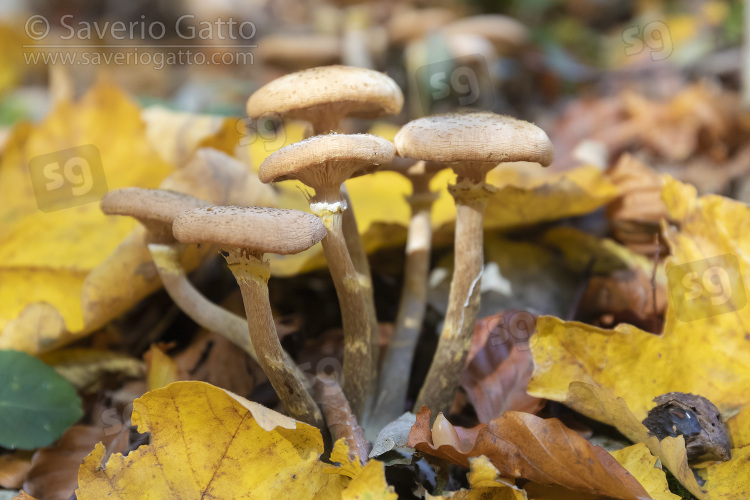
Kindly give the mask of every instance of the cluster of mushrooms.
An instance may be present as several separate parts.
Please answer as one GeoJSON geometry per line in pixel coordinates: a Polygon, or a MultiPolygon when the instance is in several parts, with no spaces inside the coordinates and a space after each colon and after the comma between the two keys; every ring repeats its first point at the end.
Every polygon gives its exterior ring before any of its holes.
{"type": "Polygon", "coordinates": [[[531,123],[487,112],[479,112],[431,116],[410,121],[397,133],[394,143],[372,134],[339,134],[340,121],[345,117],[372,118],[400,113],[404,94],[390,77],[369,69],[341,66],[324,66],[286,75],[260,88],[247,101],[248,116],[257,120],[271,115],[309,121],[313,136],[275,151],[261,165],[257,177],[265,183],[297,179],[315,192],[309,195],[310,213],[280,208],[213,206],[202,200],[173,191],[128,188],[111,191],[100,203],[106,214],[132,216],[142,223],[148,232],[148,246],[164,286],[176,304],[199,325],[222,334],[250,354],[260,365],[290,416],[325,430],[325,421],[307,378],[281,346],[274,324],[267,287],[271,269],[263,254],[295,254],[321,242],[339,300],[345,341],[341,387],[354,414],[371,435],[404,412],[411,364],[425,311],[431,236],[430,211],[436,196],[430,189],[430,179],[441,169],[452,168],[458,177],[449,190],[456,202],[455,261],[447,311],[434,359],[414,406],[415,412],[425,405],[436,414],[449,408],[468,354],[479,304],[483,257],[483,211],[494,189],[485,183],[485,175],[499,163],[524,161],[548,166],[554,153],[546,133],[531,123]],[[404,286],[394,332],[379,365],[378,327],[368,262],[344,184],[347,179],[380,169],[395,170],[410,179],[414,192],[407,198],[412,214],[407,236],[404,286]],[[212,244],[219,248],[242,291],[246,319],[213,304],[193,287],[180,263],[187,244],[212,244]]]}

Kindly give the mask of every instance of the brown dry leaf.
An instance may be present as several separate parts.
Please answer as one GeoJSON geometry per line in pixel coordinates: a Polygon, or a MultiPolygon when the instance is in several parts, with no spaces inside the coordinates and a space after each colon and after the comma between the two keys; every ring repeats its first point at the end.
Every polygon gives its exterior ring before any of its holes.
{"type": "Polygon", "coordinates": [[[620,499],[633,499],[646,498],[647,494],[643,487],[602,448],[594,446],[556,419],[543,419],[530,414],[518,412],[508,412],[486,424],[482,424],[470,429],[455,427],[459,442],[457,447],[445,443],[436,449],[433,444],[430,426],[430,410],[424,407],[417,415],[417,420],[409,436],[408,446],[465,467],[469,467],[469,458],[485,455],[498,470],[501,476],[509,478],[522,478],[544,485],[560,485],[579,492],[609,496],[620,499]]]}
{"type": "Polygon", "coordinates": [[[503,324],[503,314],[510,315],[517,311],[507,311],[493,316],[481,319],[477,323],[466,368],[462,376],[461,384],[474,408],[481,423],[486,423],[510,410],[535,413],[544,406],[543,400],[526,394],[526,388],[533,372],[533,360],[530,350],[507,335],[500,340],[492,333],[498,325],[503,324]]]}
{"type": "Polygon", "coordinates": [[[36,451],[32,461],[32,467],[24,483],[24,490],[36,497],[46,500],[68,500],[76,489],[78,470],[82,461],[91,451],[97,443],[103,442],[111,452],[124,452],[128,445],[128,430],[124,429],[118,432],[105,431],[103,428],[80,425],[76,425],[67,430],[57,443],[51,446],[36,451]]]}
{"type": "Polygon", "coordinates": [[[267,379],[257,363],[246,353],[221,334],[201,330],[187,348],[171,357],[179,367],[181,372],[185,374],[184,379],[203,381],[230,391],[237,394],[250,394],[256,386],[267,379]]]}
{"type": "Polygon", "coordinates": [[[641,254],[653,256],[655,252],[666,253],[667,249],[665,245],[659,243],[660,224],[662,219],[667,219],[667,209],[661,197],[663,182],[661,176],[653,170],[628,154],[623,154],[613,168],[607,171],[607,176],[621,190],[621,195],[607,206],[607,217],[613,226],[615,238],[629,248],[641,254]]]}
{"type": "Polygon", "coordinates": [[[27,451],[18,451],[0,456],[0,488],[11,489],[17,489],[22,487],[24,479],[31,466],[32,453],[27,451]]]}
{"type": "Polygon", "coordinates": [[[652,455],[646,445],[642,443],[640,443],[615,451],[610,452],[640,483],[648,491],[650,498],[657,500],[680,500],[680,497],[670,492],[665,473],[660,466],[657,466],[657,457],[652,455]]]}

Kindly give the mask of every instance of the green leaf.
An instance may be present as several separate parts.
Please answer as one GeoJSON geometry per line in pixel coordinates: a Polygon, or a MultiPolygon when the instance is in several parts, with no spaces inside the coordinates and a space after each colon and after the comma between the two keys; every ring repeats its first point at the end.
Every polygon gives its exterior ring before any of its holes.
{"type": "Polygon", "coordinates": [[[81,402],[73,386],[62,377],[53,369],[38,359],[20,351],[5,350],[0,352],[0,446],[12,449],[32,449],[49,445],[82,416],[81,402]]]}

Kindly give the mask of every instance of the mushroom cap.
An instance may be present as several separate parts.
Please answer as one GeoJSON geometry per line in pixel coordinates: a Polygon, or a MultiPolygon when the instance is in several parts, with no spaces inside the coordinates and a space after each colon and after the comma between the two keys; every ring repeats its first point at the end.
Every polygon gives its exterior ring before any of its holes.
{"type": "Polygon", "coordinates": [[[291,35],[276,34],[266,36],[260,40],[257,53],[259,57],[264,63],[294,70],[337,63],[341,58],[341,50],[339,38],[329,35],[291,35]]]}
{"type": "Polygon", "coordinates": [[[403,93],[396,83],[385,74],[369,69],[337,65],[312,68],[283,76],[263,86],[250,96],[247,102],[247,113],[252,119],[275,114],[280,114],[299,119],[313,121],[320,115],[333,113],[342,118],[346,116],[365,118],[375,118],[399,113],[403,105],[403,93]]]}
{"type": "Polygon", "coordinates": [[[455,13],[450,9],[442,7],[432,7],[417,9],[411,7],[407,7],[399,10],[394,13],[387,25],[390,43],[394,45],[402,45],[410,41],[421,38],[430,32],[447,24],[457,17],[455,13]]]}
{"type": "Polygon", "coordinates": [[[464,162],[497,164],[507,162],[535,162],[547,167],[553,159],[553,146],[545,132],[534,124],[511,117],[487,112],[477,113],[458,113],[439,115],[422,118],[407,123],[395,136],[395,144],[399,155],[423,160],[449,163],[464,162]]]}
{"type": "Polygon", "coordinates": [[[226,249],[246,249],[257,252],[286,255],[299,253],[313,246],[326,236],[326,228],[319,218],[311,214],[297,210],[260,207],[219,206],[199,208],[182,213],[174,220],[173,231],[178,241],[188,244],[196,244],[203,243],[214,244],[226,249]]]}
{"type": "Polygon", "coordinates": [[[210,206],[211,203],[184,193],[161,189],[151,189],[136,187],[127,187],[108,192],[100,202],[101,210],[108,215],[120,215],[133,217],[142,222],[160,223],[171,225],[176,217],[182,212],[196,208],[210,206]]]}
{"type": "Polygon", "coordinates": [[[312,137],[279,149],[263,161],[258,172],[259,179],[265,183],[295,179],[301,181],[314,189],[325,187],[337,187],[347,179],[372,172],[380,166],[391,162],[395,154],[395,146],[389,141],[373,134],[326,134],[312,137]]]}
{"type": "Polygon", "coordinates": [[[454,21],[442,27],[441,31],[448,35],[468,34],[480,36],[490,41],[498,52],[505,54],[517,49],[526,44],[529,38],[528,29],[520,22],[510,17],[498,14],[484,14],[464,18],[454,21]]]}

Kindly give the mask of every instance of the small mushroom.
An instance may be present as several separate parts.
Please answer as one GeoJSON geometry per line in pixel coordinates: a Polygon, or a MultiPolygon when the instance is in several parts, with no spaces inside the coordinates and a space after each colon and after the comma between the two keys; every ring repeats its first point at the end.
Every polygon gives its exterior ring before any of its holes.
{"type": "Polygon", "coordinates": [[[248,116],[254,119],[272,115],[281,115],[310,122],[313,126],[313,134],[316,135],[338,130],[340,120],[348,116],[360,118],[375,118],[385,115],[397,114],[403,106],[403,95],[397,84],[387,75],[368,69],[337,65],[314,68],[286,75],[268,83],[251,95],[246,105],[248,116]]]}
{"type": "Polygon", "coordinates": [[[258,57],[266,64],[287,70],[295,71],[312,67],[338,63],[341,59],[341,45],[338,37],[330,35],[306,35],[272,34],[261,39],[258,45],[258,57]]]}
{"type": "Polygon", "coordinates": [[[297,179],[316,191],[310,199],[310,210],[324,221],[328,234],[322,241],[323,248],[337,292],[340,304],[345,341],[343,376],[343,388],[355,414],[361,418],[367,395],[373,387],[376,374],[376,353],[372,352],[377,332],[377,319],[373,308],[368,306],[367,295],[371,293],[369,281],[361,279],[354,266],[345,242],[342,226],[342,212],[346,207],[341,194],[341,186],[347,179],[374,171],[379,165],[391,163],[395,151],[392,143],[377,136],[366,134],[349,135],[341,134],[331,134],[312,137],[283,148],[270,155],[260,166],[258,174],[260,180],[265,183],[297,179]]]}
{"type": "Polygon", "coordinates": [[[446,35],[463,35],[468,34],[482,37],[490,41],[501,56],[512,53],[523,47],[529,41],[529,31],[522,23],[510,17],[499,14],[483,14],[459,19],[442,27],[440,31],[446,35]]]}
{"type": "Polygon", "coordinates": [[[258,362],[287,410],[294,418],[323,429],[324,424],[321,412],[309,392],[309,385],[293,363],[289,360],[280,343],[272,316],[267,285],[270,274],[269,262],[263,258],[265,252],[285,255],[299,253],[320,241],[326,234],[325,228],[317,217],[300,211],[254,207],[237,207],[229,206],[200,208],[185,212],[176,217],[173,227],[174,235],[179,242],[196,244],[207,243],[219,246],[240,287],[248,320],[247,324],[253,345],[258,355],[258,362]]]}
{"type": "Polygon", "coordinates": [[[435,412],[449,410],[469,350],[480,299],[480,284],[483,262],[483,213],[493,189],[485,183],[486,173],[501,162],[535,162],[547,167],[553,159],[552,144],[543,130],[528,122],[492,113],[443,114],[419,119],[406,124],[394,138],[399,155],[428,161],[444,162],[457,173],[457,182],[448,188],[456,201],[455,256],[454,271],[449,296],[449,303],[437,350],[426,379],[415,404],[415,411],[425,405],[435,412]]]}
{"type": "Polygon", "coordinates": [[[412,183],[412,195],[405,197],[412,211],[407,234],[406,259],[404,266],[404,282],[393,334],[385,352],[377,393],[377,399],[374,407],[378,410],[369,418],[373,421],[367,428],[380,429],[403,413],[403,406],[406,398],[414,353],[423,322],[425,312],[432,237],[431,218],[432,205],[439,195],[430,190],[429,183],[436,173],[447,167],[440,163],[410,160],[397,156],[391,164],[380,169],[395,171],[406,177],[412,183]]]}
{"type": "Polygon", "coordinates": [[[101,210],[108,215],[130,216],[139,221],[147,230],[147,244],[158,273],[167,292],[175,303],[194,321],[203,327],[221,334],[250,354],[253,359],[258,360],[249,337],[246,319],[238,316],[216,305],[207,299],[191,284],[181,263],[185,247],[174,238],[172,231],[172,224],[177,215],[187,210],[212,205],[205,201],[186,194],[175,191],[130,187],[111,191],[101,200],[101,210]]]}

